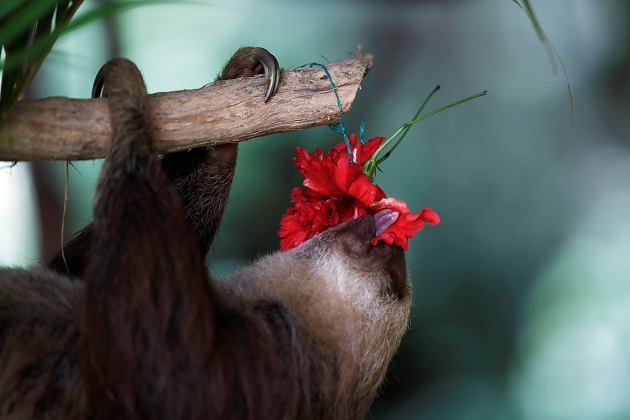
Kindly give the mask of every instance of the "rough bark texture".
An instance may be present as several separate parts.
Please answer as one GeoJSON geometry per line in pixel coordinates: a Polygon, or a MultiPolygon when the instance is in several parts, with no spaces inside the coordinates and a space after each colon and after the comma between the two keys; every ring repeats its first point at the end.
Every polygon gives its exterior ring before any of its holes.
{"type": "MultiPolygon", "coordinates": [[[[160,154],[202,146],[234,142],[275,133],[285,132],[334,123],[339,120],[339,112],[330,82],[320,67],[284,72],[277,93],[267,104],[263,104],[264,90],[264,77],[259,77],[222,81],[198,89],[154,94],[149,96],[149,107],[151,115],[154,144],[160,154]]],[[[84,160],[104,157],[110,145],[111,131],[106,99],[76,99],[52,97],[19,102],[0,131],[0,161],[45,160],[84,160]]],[[[372,66],[373,56],[368,54],[326,65],[336,85],[344,113],[350,109],[363,78],[372,66]]]]}

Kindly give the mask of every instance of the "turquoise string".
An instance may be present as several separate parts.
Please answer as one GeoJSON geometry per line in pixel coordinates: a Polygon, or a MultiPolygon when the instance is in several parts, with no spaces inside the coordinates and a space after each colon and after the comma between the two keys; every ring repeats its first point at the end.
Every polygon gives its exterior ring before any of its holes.
{"type": "Polygon", "coordinates": [[[360,126],[360,140],[361,144],[365,144],[364,135],[364,123],[365,122],[361,121],[360,126]]]}
{"type": "Polygon", "coordinates": [[[331,76],[327,69],[324,65],[317,63],[310,63],[308,68],[312,68],[314,66],[318,66],[322,68],[329,80],[333,89],[336,99],[339,110],[339,114],[340,118],[339,123],[328,125],[331,129],[342,134],[347,147],[347,150],[350,156],[350,163],[352,163],[352,153],[351,148],[344,123],[343,122],[343,118],[342,105],[338,96],[337,89],[331,76]]]}

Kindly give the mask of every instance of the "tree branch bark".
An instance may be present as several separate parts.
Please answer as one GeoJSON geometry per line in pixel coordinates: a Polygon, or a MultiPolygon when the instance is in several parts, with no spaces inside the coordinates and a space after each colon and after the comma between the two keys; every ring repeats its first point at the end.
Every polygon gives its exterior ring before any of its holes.
{"type": "MultiPolygon", "coordinates": [[[[154,145],[159,154],[198,147],[241,141],[270,134],[290,131],[339,122],[339,111],[330,82],[320,67],[310,69],[284,71],[277,94],[264,105],[264,77],[257,77],[217,82],[199,89],[151,94],[149,99],[154,145]]],[[[104,157],[110,145],[111,132],[107,105],[104,99],[74,99],[59,97],[20,101],[0,129],[0,161],[45,160],[84,160],[104,157]]],[[[350,109],[363,78],[373,64],[373,55],[362,55],[354,58],[325,65],[336,85],[344,113],[350,109]]]]}

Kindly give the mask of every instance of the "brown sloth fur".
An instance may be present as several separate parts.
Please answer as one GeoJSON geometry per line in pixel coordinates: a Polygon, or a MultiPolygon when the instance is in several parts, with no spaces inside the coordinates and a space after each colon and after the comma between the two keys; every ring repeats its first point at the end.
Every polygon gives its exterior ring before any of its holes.
{"type": "MultiPolygon", "coordinates": [[[[65,247],[69,271],[58,255],[46,269],[0,269],[0,419],[364,419],[407,326],[411,300],[402,248],[384,244],[370,245],[375,231],[373,217],[366,216],[328,230],[292,250],[270,254],[222,281],[210,277],[204,260],[222,216],[233,177],[236,160],[236,145],[197,149],[158,157],[152,149],[146,87],[136,66],[126,59],[113,59],[100,72],[111,114],[112,146],[101,173],[94,202],[94,222],[65,247]]],[[[242,48],[230,59],[221,78],[241,77],[263,73],[256,65],[256,48],[242,48]]]]}

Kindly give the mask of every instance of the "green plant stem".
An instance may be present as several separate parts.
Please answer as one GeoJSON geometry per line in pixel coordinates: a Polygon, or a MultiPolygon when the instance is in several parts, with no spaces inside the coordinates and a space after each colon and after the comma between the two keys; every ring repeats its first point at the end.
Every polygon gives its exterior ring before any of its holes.
{"type": "MultiPolygon", "coordinates": [[[[412,126],[408,126],[403,133],[394,146],[380,159],[375,163],[378,165],[387,159],[391,154],[395,150],[405,137],[412,126]]],[[[431,92],[427,97],[412,119],[413,120],[417,119],[424,108],[433,95],[441,88],[438,84],[431,92]]]]}
{"type": "Polygon", "coordinates": [[[378,159],[378,155],[399,135],[409,129],[413,125],[431,116],[460,104],[477,98],[486,95],[488,91],[484,91],[439,108],[404,124],[391,136],[384,142],[379,147],[372,156],[373,157],[364,164],[364,171],[370,180],[373,180],[374,173],[378,164],[382,162],[385,159],[378,159]]]}

